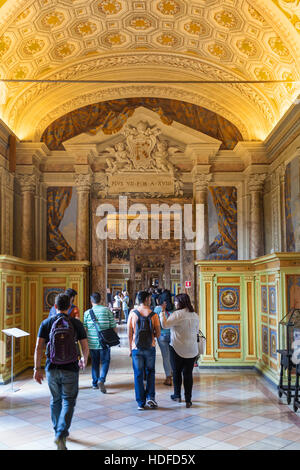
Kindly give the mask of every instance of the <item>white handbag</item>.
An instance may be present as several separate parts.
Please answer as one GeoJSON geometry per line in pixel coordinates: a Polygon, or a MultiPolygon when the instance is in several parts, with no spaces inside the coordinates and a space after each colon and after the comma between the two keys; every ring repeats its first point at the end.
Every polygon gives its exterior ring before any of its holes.
{"type": "Polygon", "coordinates": [[[206,339],[204,335],[200,329],[199,332],[197,335],[198,354],[199,356],[205,354],[206,344],[206,339]]]}

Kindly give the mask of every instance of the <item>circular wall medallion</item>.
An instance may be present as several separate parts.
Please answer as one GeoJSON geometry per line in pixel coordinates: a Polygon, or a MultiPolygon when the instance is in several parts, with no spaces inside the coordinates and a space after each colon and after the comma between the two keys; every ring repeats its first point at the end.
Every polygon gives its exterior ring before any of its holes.
{"type": "Polygon", "coordinates": [[[222,341],[225,346],[231,346],[237,343],[238,341],[238,332],[235,328],[229,327],[226,328],[225,327],[221,333],[221,337],[222,341]]]}
{"type": "Polygon", "coordinates": [[[226,308],[230,308],[234,307],[237,303],[238,299],[237,294],[232,290],[225,290],[227,291],[223,291],[221,295],[221,302],[226,308]]]}
{"type": "Polygon", "coordinates": [[[50,310],[53,305],[54,305],[55,301],[55,297],[59,294],[64,292],[64,289],[60,288],[58,289],[52,289],[48,292],[47,293],[45,297],[45,302],[48,309],[50,310]]]}

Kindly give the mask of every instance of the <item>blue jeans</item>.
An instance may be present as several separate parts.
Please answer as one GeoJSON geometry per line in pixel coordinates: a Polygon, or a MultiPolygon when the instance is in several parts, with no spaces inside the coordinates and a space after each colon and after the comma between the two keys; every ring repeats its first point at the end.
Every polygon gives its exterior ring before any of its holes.
{"type": "Polygon", "coordinates": [[[127,323],[129,314],[129,310],[127,309],[123,309],[126,323],[127,323]]]}
{"type": "Polygon", "coordinates": [[[108,371],[110,363],[110,348],[105,349],[90,349],[90,353],[92,362],[92,382],[93,386],[97,386],[99,381],[105,383],[106,378],[108,371]],[[101,372],[100,369],[100,362],[101,364],[101,372]],[[99,373],[100,370],[100,375],[99,373]]]}
{"type": "Polygon", "coordinates": [[[134,373],[134,377],[135,391],[136,400],[139,406],[144,406],[146,402],[146,399],[155,399],[155,364],[156,352],[155,347],[152,347],[148,349],[132,349],[132,361],[134,373]],[[144,387],[144,370],[146,377],[146,390],[144,387]]]}
{"type": "Polygon", "coordinates": [[[78,393],[79,372],[68,371],[61,369],[50,369],[45,372],[52,397],[50,402],[51,414],[51,418],[56,438],[61,437],[67,437],[69,434],[68,429],[69,431],[78,393]]]}
{"type": "Polygon", "coordinates": [[[166,377],[170,377],[172,374],[172,369],[170,361],[170,351],[169,347],[170,339],[170,335],[161,335],[158,339],[158,343],[160,348],[163,360],[163,365],[166,377]]]}

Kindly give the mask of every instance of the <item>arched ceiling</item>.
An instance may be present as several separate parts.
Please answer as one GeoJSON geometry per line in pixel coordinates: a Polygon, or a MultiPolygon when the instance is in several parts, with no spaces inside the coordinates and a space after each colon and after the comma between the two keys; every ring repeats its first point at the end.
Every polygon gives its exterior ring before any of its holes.
{"type": "Polygon", "coordinates": [[[197,104],[218,113],[238,127],[246,140],[260,140],[265,138],[300,92],[300,84],[153,84],[150,80],[279,80],[283,79],[300,80],[300,0],[0,0],[0,77],[25,79],[122,80],[149,80],[149,84],[118,84],[6,83],[6,98],[0,108],[0,116],[22,140],[38,140],[47,126],[56,119],[70,111],[92,103],[128,97],[148,96],[173,98],[197,104]]]}

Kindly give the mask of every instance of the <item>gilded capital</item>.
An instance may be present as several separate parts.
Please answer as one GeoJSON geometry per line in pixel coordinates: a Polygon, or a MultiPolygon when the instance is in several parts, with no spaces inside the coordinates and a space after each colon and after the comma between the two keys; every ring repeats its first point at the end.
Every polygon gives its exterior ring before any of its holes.
{"type": "Polygon", "coordinates": [[[264,183],[266,178],[266,174],[264,173],[260,173],[256,174],[253,174],[249,175],[248,183],[248,187],[251,192],[254,191],[262,192],[264,183]]]}
{"type": "Polygon", "coordinates": [[[76,174],[75,177],[75,184],[78,192],[84,191],[85,192],[89,192],[91,188],[92,180],[92,175],[90,174],[76,174]]]}
{"type": "Polygon", "coordinates": [[[207,174],[201,173],[203,174],[198,174],[194,175],[193,186],[194,184],[194,190],[197,191],[207,191],[209,182],[211,181],[212,177],[212,175],[211,174],[207,174]]]}
{"type": "Polygon", "coordinates": [[[31,192],[35,192],[38,181],[38,178],[36,174],[19,174],[18,173],[17,178],[20,184],[21,191],[22,193],[27,191],[31,192]]]}

